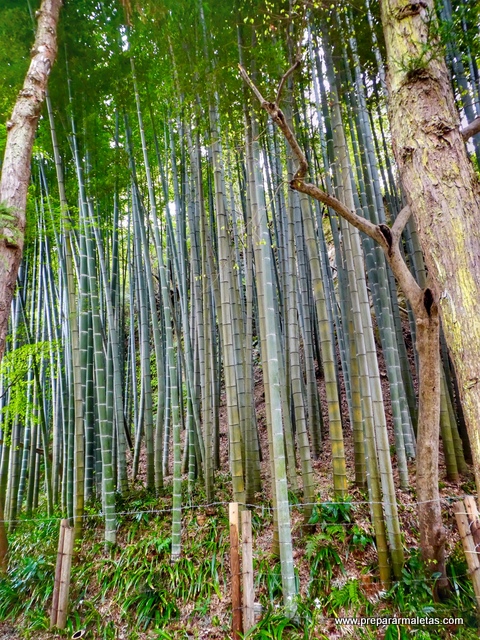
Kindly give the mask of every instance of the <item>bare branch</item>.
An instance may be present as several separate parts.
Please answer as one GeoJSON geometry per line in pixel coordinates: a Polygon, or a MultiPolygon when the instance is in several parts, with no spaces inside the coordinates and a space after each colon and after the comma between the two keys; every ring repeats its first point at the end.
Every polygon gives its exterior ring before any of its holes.
{"type": "Polygon", "coordinates": [[[342,217],[355,227],[378,242],[385,247],[386,242],[378,227],[366,219],[357,215],[354,211],[351,210],[335,197],[323,191],[313,184],[305,182],[297,177],[294,177],[290,184],[293,189],[307,194],[326,205],[335,211],[338,215],[342,217]]]}
{"type": "Polygon", "coordinates": [[[277,105],[280,103],[281,95],[285,83],[288,78],[299,66],[301,61],[299,57],[297,57],[296,61],[284,75],[281,80],[279,84],[275,101],[277,105]]]}
{"type": "Polygon", "coordinates": [[[480,116],[475,118],[472,122],[462,129],[461,130],[461,135],[466,143],[470,138],[474,136],[480,132],[480,116]]]}
{"type": "Polygon", "coordinates": [[[391,229],[393,240],[394,242],[398,242],[403,231],[407,223],[411,216],[411,212],[410,208],[407,204],[398,214],[391,229]]]}
{"type": "MultiPolygon", "coordinates": [[[[290,145],[295,156],[299,162],[299,166],[293,180],[303,180],[308,168],[307,160],[287,123],[283,113],[278,107],[277,103],[272,103],[265,100],[258,89],[252,81],[243,67],[239,65],[240,74],[257,98],[262,106],[267,112],[283,133],[290,145]]],[[[289,73],[288,71],[284,77],[289,73]]]]}
{"type": "Polygon", "coordinates": [[[266,102],[260,92],[256,86],[252,81],[247,73],[241,64],[238,65],[240,74],[246,83],[251,89],[259,101],[262,107],[266,102]]]}
{"type": "MultiPolygon", "coordinates": [[[[299,164],[298,168],[290,185],[292,189],[305,193],[335,210],[340,215],[357,228],[384,245],[386,244],[383,236],[374,224],[347,208],[344,204],[335,197],[321,190],[317,186],[304,181],[308,168],[308,164],[306,158],[286,120],[284,115],[276,103],[272,103],[265,100],[244,69],[239,64],[240,74],[251,89],[263,107],[282,132],[290,145],[293,153],[299,164]]],[[[287,77],[294,67],[293,67],[283,76],[282,80],[287,77]]]]}
{"type": "MultiPolygon", "coordinates": [[[[313,184],[304,181],[309,167],[306,158],[277,103],[272,103],[265,100],[244,69],[239,64],[240,74],[256,96],[259,101],[286,138],[299,165],[290,186],[294,190],[304,193],[328,206],[348,222],[380,244],[395,276],[412,306],[423,310],[423,306],[419,305],[423,292],[409,270],[398,247],[398,241],[402,231],[410,215],[410,210],[406,206],[399,214],[391,230],[387,225],[376,225],[351,210],[335,197],[323,191],[313,184]]],[[[281,84],[291,71],[291,68],[282,79],[281,84]]]]}

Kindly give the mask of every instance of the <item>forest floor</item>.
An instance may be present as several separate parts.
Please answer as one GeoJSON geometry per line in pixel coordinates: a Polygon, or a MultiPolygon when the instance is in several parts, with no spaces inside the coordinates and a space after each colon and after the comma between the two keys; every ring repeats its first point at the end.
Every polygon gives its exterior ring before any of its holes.
{"type": "Polygon", "coordinates": [[[0,624],[0,640],[13,640],[20,639],[21,636],[17,635],[15,629],[12,625],[8,624],[4,623],[6,624],[0,624]]]}
{"type": "MultiPolygon", "coordinates": [[[[151,573],[128,586],[120,582],[148,561],[152,567],[156,556],[166,555],[158,544],[169,532],[171,497],[167,491],[163,497],[144,496],[142,467],[135,484],[136,488],[122,506],[124,513],[119,530],[117,550],[113,556],[103,551],[101,518],[86,518],[84,538],[73,570],[71,617],[67,635],[84,628],[90,629],[85,637],[142,640],[149,638],[179,638],[218,639],[229,638],[231,612],[228,558],[228,503],[231,499],[228,475],[228,446],[225,398],[223,392],[220,413],[220,455],[221,467],[216,486],[216,506],[206,508],[203,493],[185,499],[182,528],[184,571],[192,571],[190,581],[185,581],[185,598],[174,606],[161,599],[151,573]],[[146,614],[145,630],[133,625],[150,595],[153,599],[146,614]],[[209,563],[203,580],[218,585],[207,589],[205,584],[198,586],[196,597],[191,585],[209,563]],[[90,602],[97,618],[87,615],[86,602],[90,602]],[[164,515],[142,515],[141,511],[165,511],[164,515]],[[208,554],[217,559],[214,570],[208,554]]],[[[292,505],[292,535],[301,596],[309,602],[307,616],[311,616],[310,630],[295,635],[296,631],[251,636],[261,638],[385,638],[385,629],[372,629],[369,636],[363,630],[336,624],[335,615],[382,615],[382,612],[413,615],[415,604],[407,605],[408,598],[417,597],[426,610],[433,605],[432,580],[416,576],[415,552],[405,574],[392,585],[390,600],[377,578],[377,563],[366,493],[354,487],[353,443],[344,388],[341,381],[350,506],[337,512],[333,506],[319,506],[332,500],[332,463],[328,435],[328,420],[324,410],[323,451],[313,463],[319,507],[324,521],[305,527],[301,508],[292,505]],[[318,564],[318,577],[312,571],[313,562],[318,564]],[[415,582],[422,587],[417,594],[415,582]]],[[[283,618],[274,618],[280,603],[280,579],[271,550],[273,531],[270,504],[270,480],[264,392],[261,369],[258,365],[255,370],[255,405],[262,452],[262,490],[257,507],[252,508],[254,529],[254,552],[257,598],[272,616],[271,629],[277,628],[283,618]]],[[[415,463],[409,463],[410,486],[406,491],[399,488],[396,459],[392,456],[404,549],[412,551],[418,548],[418,538],[415,496],[415,463]]],[[[447,482],[442,452],[439,471],[444,521],[447,532],[447,557],[458,556],[458,534],[451,506],[455,498],[473,490],[472,478],[467,477],[458,482],[447,482]]],[[[43,622],[32,623],[27,615],[19,615],[17,632],[11,623],[0,624],[0,640],[29,637],[41,640],[66,635],[45,632],[50,601],[46,601],[43,622]]],[[[381,349],[377,346],[391,448],[393,452],[394,441],[388,382],[381,349]]],[[[445,627],[439,635],[397,634],[390,638],[476,637],[457,634],[459,629],[445,627]]],[[[175,576],[166,566],[155,573],[162,576],[162,590],[169,591],[169,578],[178,591],[184,577],[175,576]]],[[[322,408],[327,407],[323,379],[317,372],[322,408]]],[[[455,565],[457,574],[465,570],[460,559],[455,565]]],[[[52,562],[54,557],[55,541],[50,548],[52,562]]]]}

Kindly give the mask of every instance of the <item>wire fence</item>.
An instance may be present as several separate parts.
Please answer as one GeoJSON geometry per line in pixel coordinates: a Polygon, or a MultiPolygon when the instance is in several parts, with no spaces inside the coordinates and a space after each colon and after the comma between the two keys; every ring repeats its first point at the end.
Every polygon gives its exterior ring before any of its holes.
{"type": "MultiPolygon", "coordinates": [[[[366,593],[365,597],[372,602],[390,598],[393,589],[398,585],[409,586],[419,584],[428,585],[428,589],[434,592],[439,576],[431,575],[416,577],[414,573],[406,569],[404,573],[404,579],[391,580],[387,586],[378,582],[373,575],[363,579],[360,575],[349,574],[344,571],[335,579],[330,582],[339,589],[346,587],[354,580],[363,582],[366,589],[370,587],[374,590],[366,593]]],[[[236,612],[251,613],[255,608],[255,618],[259,620],[264,610],[258,610],[259,603],[255,601],[255,592],[261,582],[273,567],[269,565],[267,571],[264,565],[257,564],[255,571],[257,579],[254,586],[252,577],[250,605],[247,612],[246,601],[238,606],[231,606],[232,621],[236,612]]],[[[309,601],[310,615],[314,615],[310,622],[316,625],[326,625],[331,624],[345,626],[358,625],[357,618],[337,618],[326,615],[321,603],[318,599],[309,601]],[[318,608],[317,614],[311,613],[318,608]]],[[[372,502],[365,500],[328,500],[323,502],[289,503],[290,508],[301,510],[306,507],[322,507],[347,506],[351,507],[362,506],[372,506],[372,502]]],[[[171,514],[175,510],[171,507],[162,507],[164,508],[118,511],[113,514],[117,517],[171,514]]],[[[207,503],[183,505],[183,511],[206,511],[231,505],[233,501],[215,501],[207,503]]],[[[240,578],[244,575],[245,567],[238,571],[232,571],[234,565],[231,559],[232,565],[230,571],[221,563],[225,574],[224,578],[224,587],[228,590],[229,579],[232,586],[234,577],[240,578]]],[[[236,503],[240,506],[253,511],[259,512],[263,515],[273,513],[275,509],[271,505],[242,503],[236,503]]],[[[54,516],[53,517],[31,518],[21,518],[9,522],[47,522],[54,523],[66,519],[54,516]]],[[[462,500],[468,496],[451,495],[453,496],[443,496],[437,500],[447,507],[462,500]]],[[[354,518],[349,522],[328,522],[326,519],[315,524],[351,527],[356,524],[354,518]]],[[[471,571],[459,573],[453,572],[449,579],[458,584],[459,580],[471,577],[471,571]]],[[[361,624],[373,624],[374,626],[385,625],[381,622],[368,623],[369,620],[383,620],[383,617],[371,618],[360,617],[359,620],[367,621],[361,624]]],[[[412,509],[417,506],[438,501],[431,501],[411,502],[403,506],[412,509]]],[[[101,512],[83,514],[82,518],[102,518],[106,515],[101,512]]],[[[157,619],[153,616],[142,614],[144,619],[156,623],[157,619]]],[[[250,528],[250,562],[252,562],[252,541],[250,528]]],[[[456,617],[454,623],[463,624],[463,617],[456,617]]],[[[277,606],[271,601],[269,606],[273,612],[277,606]]],[[[156,591],[155,586],[149,582],[152,593],[156,591]]],[[[310,583],[314,578],[310,570],[309,575],[310,583]]],[[[320,565],[318,572],[321,578],[322,569],[320,565]]],[[[478,553],[479,544],[472,553],[478,553]]],[[[465,611],[458,612],[458,615],[471,612],[465,611]]],[[[207,513],[207,517],[215,515],[213,513],[207,513]]],[[[227,548],[228,542],[223,553],[228,553],[227,548]]],[[[381,506],[385,506],[386,502],[380,502],[381,506]]],[[[72,637],[82,637],[75,633],[72,637]]],[[[238,539],[236,552],[238,558],[238,539]]],[[[391,620],[396,620],[396,616],[392,616],[391,620]]],[[[470,530],[474,523],[470,522],[470,530]]],[[[252,563],[250,571],[254,570],[252,563]]],[[[464,515],[469,515],[466,510],[464,515]]],[[[445,622],[448,618],[442,618],[445,622]]]]}
{"type": "MultiPolygon", "coordinates": [[[[348,505],[355,506],[366,505],[371,506],[380,504],[384,507],[391,504],[385,501],[379,501],[357,500],[358,501],[347,500],[339,501],[331,500],[320,502],[295,502],[289,503],[290,509],[294,509],[301,510],[307,507],[316,507],[340,505],[348,505]]],[[[406,504],[400,505],[406,508],[437,502],[444,503],[448,506],[457,501],[463,500],[469,494],[461,495],[443,496],[436,500],[420,501],[413,501],[406,504]]],[[[23,517],[15,519],[9,519],[5,518],[0,521],[6,524],[28,522],[49,522],[56,521],[60,522],[66,516],[44,516],[40,517],[23,517]]],[[[120,511],[108,514],[110,516],[125,516],[151,514],[163,514],[172,513],[174,509],[169,507],[158,509],[139,510],[129,511],[120,511]]],[[[228,501],[220,501],[198,504],[184,504],[181,508],[182,511],[198,509],[209,509],[220,506],[228,506],[233,500],[228,501]]],[[[272,513],[276,510],[273,506],[262,504],[253,504],[238,502],[241,507],[263,512],[272,513]]],[[[105,512],[99,512],[93,513],[89,512],[81,515],[71,517],[84,519],[93,518],[105,518],[105,512]]],[[[352,523],[345,523],[345,526],[350,526],[352,523]]]]}
{"type": "MultiPolygon", "coordinates": [[[[358,506],[378,504],[385,506],[386,502],[375,502],[364,500],[348,501],[328,500],[323,502],[289,503],[289,507],[300,511],[306,507],[326,507],[350,505],[353,507],[358,506]]],[[[171,514],[174,510],[170,506],[158,509],[151,509],[120,511],[110,514],[116,517],[171,514]]],[[[182,506],[182,511],[207,510],[219,507],[228,507],[232,501],[216,501],[202,504],[186,504],[182,506]]],[[[13,520],[3,519],[4,524],[31,522],[35,523],[44,522],[61,522],[65,517],[49,516],[34,518],[20,518],[13,520]]],[[[242,507],[258,512],[272,514],[275,510],[273,506],[262,504],[238,503],[242,507]]],[[[439,502],[444,503],[447,507],[455,502],[463,500],[468,494],[460,495],[443,496],[439,498],[439,502]]],[[[322,521],[325,526],[330,526],[350,528],[357,523],[353,520],[349,522],[334,522],[322,521]]],[[[426,582],[434,584],[439,578],[427,576],[417,579],[409,577],[409,582],[418,583],[426,582]]],[[[101,512],[85,513],[80,517],[84,519],[104,518],[105,514],[101,512]]],[[[431,501],[414,501],[402,506],[412,508],[416,506],[438,501],[431,501]]],[[[455,579],[471,576],[470,572],[455,574],[455,579]]],[[[464,549],[464,553],[478,553],[480,549],[480,544],[475,547],[475,551],[469,552],[464,549]]],[[[403,584],[400,580],[392,580],[390,585],[403,584]]],[[[471,529],[474,523],[470,523],[471,529]]],[[[315,524],[323,524],[319,522],[315,524]]]]}

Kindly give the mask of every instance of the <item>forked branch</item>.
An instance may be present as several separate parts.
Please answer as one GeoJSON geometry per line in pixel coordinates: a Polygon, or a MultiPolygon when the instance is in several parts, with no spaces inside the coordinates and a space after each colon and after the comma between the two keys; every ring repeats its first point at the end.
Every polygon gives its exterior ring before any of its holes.
{"type": "MultiPolygon", "coordinates": [[[[265,100],[259,90],[254,84],[243,67],[239,65],[240,74],[256,96],[262,106],[277,125],[290,145],[293,153],[298,162],[298,168],[290,184],[293,189],[309,195],[330,207],[356,227],[378,241],[383,243],[383,237],[376,226],[349,209],[335,197],[319,189],[316,185],[305,182],[305,178],[308,168],[308,164],[306,158],[286,120],[284,115],[276,102],[269,102],[265,100]]],[[[293,66],[282,78],[281,84],[293,68],[293,66]]],[[[280,88],[276,95],[280,95],[280,88]]]]}
{"type": "Polygon", "coordinates": [[[422,291],[410,272],[400,252],[398,244],[403,230],[410,216],[410,210],[408,206],[399,213],[391,229],[386,225],[377,225],[362,217],[348,207],[334,196],[327,193],[314,184],[305,181],[308,165],[306,158],[278,103],[285,82],[288,77],[298,67],[299,59],[282,77],[277,93],[277,102],[267,102],[244,68],[239,64],[240,75],[252,91],[262,106],[281,131],[288,142],[298,163],[298,167],[290,184],[292,189],[306,194],[328,206],[348,222],[380,244],[395,276],[412,306],[417,306],[422,296],[422,291]]]}
{"type": "Polygon", "coordinates": [[[279,84],[275,101],[277,105],[280,103],[281,95],[286,81],[291,74],[297,69],[301,62],[300,58],[297,58],[294,64],[287,71],[282,78],[279,84]]]}

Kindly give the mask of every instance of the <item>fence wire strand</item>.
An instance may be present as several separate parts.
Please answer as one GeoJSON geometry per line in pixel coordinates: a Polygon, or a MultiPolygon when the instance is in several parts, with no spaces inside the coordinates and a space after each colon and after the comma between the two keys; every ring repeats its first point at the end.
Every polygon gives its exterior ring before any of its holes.
{"type": "MultiPolygon", "coordinates": [[[[290,510],[291,508],[300,510],[306,507],[319,507],[324,506],[347,505],[355,506],[364,505],[375,505],[379,504],[385,507],[391,503],[384,501],[332,501],[328,500],[323,502],[289,503],[290,510]]],[[[67,518],[64,516],[49,516],[38,518],[25,518],[9,519],[5,518],[0,521],[6,524],[14,523],[37,522],[51,522],[60,521],[67,518]]],[[[172,508],[156,509],[114,512],[111,516],[130,516],[152,514],[160,514],[171,513],[175,510],[172,508]]],[[[446,502],[448,506],[455,501],[463,500],[468,495],[456,496],[444,496],[436,500],[420,501],[411,502],[403,505],[399,503],[400,507],[407,508],[434,502],[446,502]]],[[[220,506],[228,506],[232,501],[219,501],[215,502],[191,505],[187,504],[181,506],[182,511],[198,509],[208,509],[220,506]]],[[[276,510],[271,505],[253,504],[238,502],[239,505],[248,509],[271,513],[276,510]]],[[[72,516],[72,519],[76,519],[101,518],[105,517],[105,513],[100,512],[94,513],[85,513],[80,516],[72,516]]],[[[349,526],[353,523],[345,523],[345,526],[349,526]]]]}

